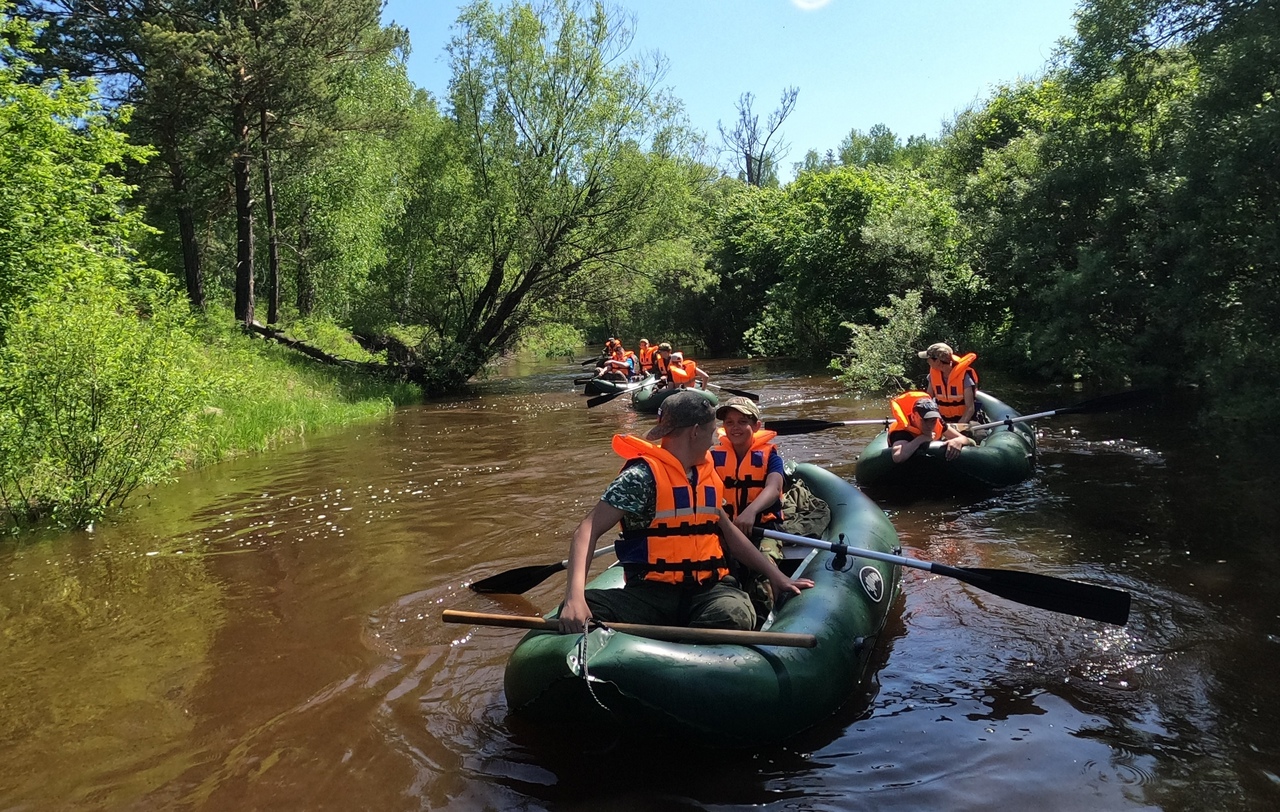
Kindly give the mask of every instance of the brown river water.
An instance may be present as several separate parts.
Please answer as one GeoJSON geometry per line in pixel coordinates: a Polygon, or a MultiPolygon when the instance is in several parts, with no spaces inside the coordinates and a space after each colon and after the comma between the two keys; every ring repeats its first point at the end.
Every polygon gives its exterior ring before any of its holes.
{"type": "MultiPolygon", "coordinates": [[[[1123,629],[1013,604],[948,578],[909,569],[864,690],[825,723],[786,742],[753,752],[653,748],[559,736],[553,743],[506,715],[503,667],[520,631],[442,624],[443,608],[529,613],[554,608],[564,587],[562,574],[521,596],[479,596],[467,584],[508,568],[561,560],[571,532],[619,466],[607,443],[614,432],[644,430],[653,419],[633,413],[624,397],[590,411],[569,382],[578,366],[530,362],[459,397],[401,410],[389,419],[186,475],[92,531],[0,541],[0,810],[158,809],[893,810],[1271,810],[1280,808],[1280,517],[1265,454],[1198,437],[1186,404],[1038,420],[1042,452],[1036,478],[1004,493],[885,504],[908,555],[953,565],[1022,569],[1129,590],[1135,599],[1131,622],[1123,629]]],[[[835,419],[882,416],[884,403],[848,397],[835,382],[756,363],[712,380],[761,393],[766,416],[835,419]]],[[[876,428],[853,427],[779,439],[784,454],[853,477],[854,461],[876,428]]],[[[992,390],[1025,414],[1066,406],[1098,393],[1010,388],[992,390]]]]}

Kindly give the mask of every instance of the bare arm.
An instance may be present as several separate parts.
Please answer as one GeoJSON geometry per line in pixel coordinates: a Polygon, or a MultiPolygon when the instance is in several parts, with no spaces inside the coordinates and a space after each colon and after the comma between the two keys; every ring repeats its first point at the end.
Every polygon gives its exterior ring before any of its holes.
{"type": "Polygon", "coordinates": [[[778,568],[775,563],[761,552],[729,519],[727,514],[722,510],[718,524],[722,538],[730,554],[737,560],[753,570],[766,576],[773,587],[775,596],[786,594],[799,594],[801,590],[815,586],[811,579],[789,579],[778,568]]]}
{"type": "Polygon", "coordinates": [[[584,596],[587,575],[598,539],[621,521],[624,514],[622,510],[600,500],[574,531],[568,559],[567,578],[564,600],[559,616],[559,627],[561,632],[583,632],[592,615],[584,596]]]}
{"type": "Polygon", "coordinates": [[[908,459],[923,445],[927,444],[930,440],[929,436],[922,433],[915,436],[911,441],[898,441],[894,443],[891,448],[891,457],[894,463],[901,463],[908,459]]]}
{"type": "Polygon", "coordinates": [[[959,422],[967,424],[972,422],[976,411],[975,400],[975,386],[971,377],[966,374],[963,387],[963,393],[965,405],[963,414],[959,422]]]}
{"type": "Polygon", "coordinates": [[[951,460],[956,458],[964,447],[978,444],[975,440],[963,434],[953,425],[947,425],[944,430],[943,437],[946,448],[944,453],[947,460],[951,460]]]}
{"type": "Polygon", "coordinates": [[[734,517],[733,522],[745,534],[749,534],[758,515],[781,498],[784,481],[782,474],[775,472],[767,474],[764,486],[759,495],[740,513],[734,517]]]}

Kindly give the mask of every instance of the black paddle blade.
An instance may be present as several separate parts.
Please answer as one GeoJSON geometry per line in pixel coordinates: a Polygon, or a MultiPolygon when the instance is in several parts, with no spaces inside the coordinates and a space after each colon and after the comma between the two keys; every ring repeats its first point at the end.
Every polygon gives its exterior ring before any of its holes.
{"type": "Polygon", "coordinates": [[[792,419],[770,420],[765,422],[765,429],[776,432],[780,436],[785,436],[810,433],[831,428],[842,427],[842,423],[817,419],[792,419]]]}
{"type": "Polygon", "coordinates": [[[587,400],[586,404],[587,408],[592,408],[607,403],[625,393],[634,390],[621,390],[593,397],[587,400]]]}
{"type": "Polygon", "coordinates": [[[761,398],[759,394],[747,391],[724,386],[716,384],[712,385],[725,392],[735,395],[747,398],[755,402],[759,402],[761,398]]]}
{"type": "Polygon", "coordinates": [[[952,577],[988,592],[1018,603],[1051,611],[1118,625],[1126,625],[1130,610],[1131,598],[1127,592],[1050,576],[1011,570],[976,568],[956,568],[934,563],[930,568],[931,572],[952,577]]]}
{"type": "Polygon", "coordinates": [[[471,584],[470,588],[477,593],[490,594],[521,594],[538,585],[550,577],[566,569],[565,562],[546,565],[530,565],[502,572],[471,584]]]}
{"type": "Polygon", "coordinates": [[[1059,414],[1076,413],[1101,413],[1135,407],[1152,403],[1156,398],[1156,391],[1148,389],[1119,392],[1102,396],[1056,410],[1059,414]]]}

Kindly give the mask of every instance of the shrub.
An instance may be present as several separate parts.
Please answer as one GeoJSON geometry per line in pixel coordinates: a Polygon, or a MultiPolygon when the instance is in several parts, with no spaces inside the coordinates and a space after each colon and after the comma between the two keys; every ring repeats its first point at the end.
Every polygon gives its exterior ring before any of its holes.
{"type": "Polygon", "coordinates": [[[899,391],[910,387],[906,364],[913,359],[925,327],[935,314],[933,308],[921,310],[921,292],[912,290],[900,297],[890,294],[888,305],[873,311],[885,322],[879,326],[849,323],[844,324],[853,334],[845,357],[831,361],[832,368],[840,373],[839,378],[849,388],[867,394],[884,392],[888,390],[899,391]]]}
{"type": "Polygon", "coordinates": [[[163,296],[146,303],[143,313],[122,291],[102,283],[63,283],[14,316],[0,354],[0,499],[16,521],[48,516],[64,526],[87,527],[110,506],[121,504],[136,488],[159,481],[182,463],[176,453],[192,443],[200,407],[213,379],[182,323],[186,309],[163,296]]]}

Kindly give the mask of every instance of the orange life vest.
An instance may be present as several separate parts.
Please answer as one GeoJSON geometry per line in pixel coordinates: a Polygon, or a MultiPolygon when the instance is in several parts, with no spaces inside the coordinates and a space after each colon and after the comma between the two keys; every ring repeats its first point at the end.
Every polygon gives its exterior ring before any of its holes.
{"type": "Polygon", "coordinates": [[[669,357],[664,357],[661,353],[655,354],[654,366],[656,373],[660,376],[667,376],[670,365],[669,357]]]}
{"type": "Polygon", "coordinates": [[[695,361],[691,359],[684,359],[683,361],[671,363],[669,368],[672,382],[678,385],[682,385],[696,381],[697,375],[697,366],[695,361]]]}
{"type": "Polygon", "coordinates": [[[657,349],[654,345],[639,350],[639,358],[642,370],[646,372],[651,368],[657,349]]]}
{"type": "MultiPolygon", "coordinates": [[[[891,408],[895,422],[889,428],[890,433],[897,431],[907,431],[917,436],[923,433],[923,419],[914,410],[916,402],[923,398],[929,398],[930,394],[916,390],[912,390],[891,400],[891,408]]],[[[943,421],[939,420],[934,423],[933,440],[941,439],[944,432],[943,421]]]]}
{"type": "MultiPolygon", "coordinates": [[[[768,472],[769,455],[777,450],[771,441],[777,436],[777,432],[761,429],[753,434],[748,452],[742,459],[738,459],[734,447],[723,430],[719,429],[719,444],[713,447],[710,452],[718,474],[723,481],[728,502],[726,511],[732,519],[748,507],[759,495],[763,489],[768,472]]],[[[783,519],[780,499],[756,516],[756,524],[764,524],[783,519]]]]}
{"type": "Polygon", "coordinates": [[[976,388],[978,379],[976,370],[972,369],[972,364],[977,358],[976,354],[971,352],[962,357],[952,355],[953,364],[945,382],[939,370],[931,368],[929,375],[931,393],[938,405],[938,411],[947,422],[957,422],[964,414],[965,408],[964,389],[966,372],[972,375],[973,383],[976,388]]]}
{"type": "Polygon", "coordinates": [[[638,459],[649,467],[656,484],[655,517],[647,527],[622,533],[614,548],[628,579],[637,578],[675,584],[715,581],[728,575],[727,563],[717,528],[724,488],[708,454],[695,468],[696,486],[691,486],[683,465],[669,452],[657,445],[634,436],[615,435],[612,442],[613,450],[628,461],[638,459]]]}

